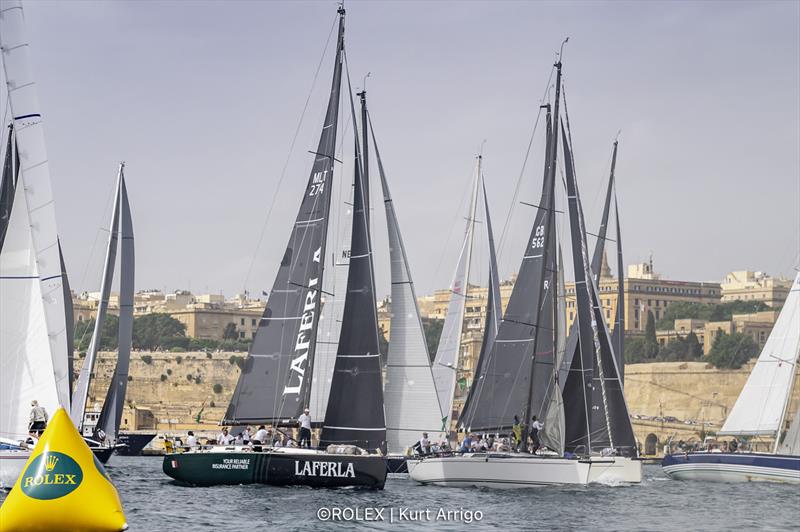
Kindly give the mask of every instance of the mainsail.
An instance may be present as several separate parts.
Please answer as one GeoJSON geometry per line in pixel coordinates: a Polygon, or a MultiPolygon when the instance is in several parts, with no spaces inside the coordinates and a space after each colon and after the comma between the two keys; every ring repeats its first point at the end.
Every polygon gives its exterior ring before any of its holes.
{"type": "Polygon", "coordinates": [[[106,252],[100,294],[93,332],[90,342],[72,397],[70,416],[77,429],[82,430],[88,397],[89,388],[98,351],[108,307],[112,284],[119,236],[119,219],[123,173],[121,166],[117,181],[116,190],[109,232],[109,239],[106,252]]]}
{"type": "Polygon", "coordinates": [[[68,276],[59,238],[59,256],[62,274],[62,278],[65,310],[65,321],[67,329],[68,368],[70,394],[72,393],[74,376],[74,330],[75,326],[74,319],[74,309],[71,289],[69,283],[68,276]]]}
{"type": "Polygon", "coordinates": [[[394,205],[370,119],[369,123],[381,181],[388,229],[391,275],[391,315],[390,328],[391,334],[388,348],[384,392],[387,433],[387,448],[390,453],[399,453],[415,443],[423,432],[438,433],[441,429],[441,413],[432,372],[430,359],[405,248],[401,234],[394,205]]]}
{"type": "Polygon", "coordinates": [[[225,424],[242,424],[264,422],[288,422],[297,418],[309,402],[317,337],[327,232],[330,207],[344,46],[344,10],[340,8],[340,15],[333,78],[325,119],[311,172],[301,205],[263,315],[224,419],[225,424]]]}
{"type": "MultiPolygon", "coordinates": [[[[13,210],[25,210],[26,226],[18,230],[27,232],[27,237],[19,236],[14,238],[29,239],[30,247],[16,248],[22,254],[8,259],[5,267],[19,275],[1,272],[3,298],[13,309],[2,312],[0,334],[3,338],[0,350],[3,359],[13,360],[20,352],[20,333],[28,328],[6,328],[6,316],[10,323],[19,320],[39,320],[33,316],[43,310],[41,325],[45,343],[35,347],[40,353],[23,363],[31,364],[43,353],[50,357],[49,367],[55,380],[56,397],[43,406],[54,412],[58,404],[69,405],[69,387],[67,341],[61,270],[58,253],[57,228],[48,161],[35,81],[30,66],[28,42],[25,37],[23,12],[19,1],[9,0],[0,5],[0,48],[19,155],[20,172],[13,210]],[[22,318],[25,312],[32,312],[30,316],[22,318]],[[39,286],[35,289],[30,286],[32,282],[39,286]]],[[[16,394],[15,403],[23,400],[15,386],[4,386],[4,393],[16,394]]],[[[3,246],[8,246],[9,234],[15,221],[13,213],[3,246]]],[[[31,339],[32,343],[21,349],[25,351],[32,349],[36,340],[31,339]]]]}
{"type": "Polygon", "coordinates": [[[450,300],[433,366],[433,373],[442,414],[441,431],[449,431],[457,374],[465,307],[468,296],[469,286],[469,277],[477,202],[478,188],[480,180],[480,169],[479,161],[476,170],[464,237],[453,280],[450,287],[450,300]]]}
{"type": "Polygon", "coordinates": [[[782,426],[786,413],[800,353],[800,272],[794,281],[777,320],[745,385],[719,433],[721,435],[775,435],[782,426]]]}
{"type": "Polygon", "coordinates": [[[119,324],[118,337],[118,351],[117,362],[96,427],[103,430],[109,436],[116,440],[119,430],[128,380],[128,375],[132,342],[134,294],[134,275],[135,265],[133,229],[129,201],[123,172],[124,168],[124,162],[120,167],[120,206],[119,215],[120,237],[119,244],[121,253],[120,266],[119,324]]]}
{"type": "Polygon", "coordinates": [[[8,126],[8,137],[0,185],[0,252],[2,252],[3,244],[10,220],[14,202],[14,196],[18,180],[19,172],[19,156],[14,139],[13,123],[8,126]]]}
{"type": "MultiPolygon", "coordinates": [[[[325,418],[320,437],[320,446],[345,443],[370,450],[377,449],[386,450],[386,434],[381,367],[372,251],[367,212],[366,189],[364,185],[368,179],[360,164],[355,164],[353,218],[350,263],[340,338],[325,418]]],[[[358,132],[354,122],[354,130],[357,140],[358,132]]],[[[365,100],[362,92],[362,105],[365,100]]]]}
{"type": "MultiPolygon", "coordinates": [[[[624,373],[625,365],[624,348],[625,326],[625,300],[624,273],[623,252],[619,216],[618,201],[615,194],[616,243],[617,245],[617,303],[614,327],[612,335],[612,341],[616,358],[620,381],[624,386],[624,373]]],[[[615,154],[616,152],[616,142],[615,144],[615,154]]]]}

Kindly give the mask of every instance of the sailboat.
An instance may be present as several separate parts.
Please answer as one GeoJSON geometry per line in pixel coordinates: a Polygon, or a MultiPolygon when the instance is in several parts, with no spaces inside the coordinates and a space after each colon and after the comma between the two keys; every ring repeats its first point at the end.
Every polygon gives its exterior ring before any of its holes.
{"type": "Polygon", "coordinates": [[[547,138],[541,200],[536,208],[532,230],[524,251],[518,277],[493,342],[487,349],[482,351],[463,415],[459,421],[467,431],[509,433],[518,414],[526,421],[537,413],[547,420],[543,437],[555,447],[553,455],[488,451],[460,455],[425,457],[409,466],[411,479],[424,484],[461,487],[475,486],[499,488],[516,488],[563,484],[587,484],[591,464],[587,461],[564,456],[562,450],[558,449],[563,420],[557,380],[561,343],[558,328],[562,321],[559,317],[556,232],[555,227],[555,189],[559,103],[561,88],[561,61],[553,65],[556,69],[556,91],[553,121],[547,104],[547,138]]]}
{"type": "Polygon", "coordinates": [[[109,239],[106,251],[99,303],[92,337],[72,397],[70,416],[74,424],[83,435],[95,455],[102,463],[106,463],[117,446],[121,419],[128,379],[133,327],[134,270],[135,264],[133,226],[124,173],[125,163],[120,163],[109,231],[109,239]],[[98,419],[95,424],[88,423],[86,409],[88,394],[103,328],[108,309],[118,247],[121,251],[120,264],[119,321],[117,363],[98,419]]]}
{"type": "MultiPolygon", "coordinates": [[[[261,446],[219,446],[166,454],[163,464],[163,472],[180,482],[192,485],[246,484],[301,485],[320,487],[344,487],[383,488],[387,474],[385,454],[386,436],[372,253],[369,228],[368,169],[359,141],[352,92],[348,90],[354,127],[355,162],[353,189],[352,228],[346,291],[337,347],[320,435],[320,449],[261,446]]],[[[323,278],[331,200],[342,70],[345,64],[344,42],[345,10],[340,6],[333,78],[326,114],[310,175],[290,238],[261,321],[223,422],[232,425],[271,423],[277,426],[295,426],[299,416],[308,405],[318,384],[312,378],[317,348],[323,278]]]]}
{"type": "Polygon", "coordinates": [[[0,186],[0,264],[0,487],[11,487],[32,452],[24,442],[28,436],[28,425],[31,403],[34,399],[52,416],[60,405],[69,405],[68,344],[62,264],[44,135],[35,82],[30,69],[29,48],[25,35],[22,7],[18,1],[3,1],[0,5],[0,49],[12,120],[5,148],[2,182],[0,186]]]}
{"type": "Polygon", "coordinates": [[[797,378],[800,361],[800,272],[795,278],[784,305],[747,381],[718,435],[738,437],[774,437],[772,452],[696,452],[678,453],[665,456],[661,467],[669,477],[681,480],[698,480],[726,482],[770,481],[800,484],[800,406],[784,435],[784,426],[788,417],[793,388],[797,378]]]}
{"type": "Polygon", "coordinates": [[[426,340],[407,256],[395,208],[370,118],[367,118],[375,151],[381,181],[387,224],[390,258],[391,280],[391,308],[390,335],[385,371],[384,394],[387,436],[387,464],[389,473],[407,473],[407,449],[415,444],[423,433],[435,434],[442,430],[442,416],[426,340]]]}

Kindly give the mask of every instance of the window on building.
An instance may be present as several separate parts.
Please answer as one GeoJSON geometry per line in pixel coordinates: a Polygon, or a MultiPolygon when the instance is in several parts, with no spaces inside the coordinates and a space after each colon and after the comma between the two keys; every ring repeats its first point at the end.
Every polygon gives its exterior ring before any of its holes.
{"type": "Polygon", "coordinates": [[[251,326],[255,326],[256,324],[256,319],[251,319],[251,326]]]}
{"type": "Polygon", "coordinates": [[[243,318],[240,319],[240,323],[243,327],[245,324],[245,319],[243,318]]]}
{"type": "Polygon", "coordinates": [[[243,331],[239,331],[239,338],[244,339],[245,335],[245,332],[243,331]]]}

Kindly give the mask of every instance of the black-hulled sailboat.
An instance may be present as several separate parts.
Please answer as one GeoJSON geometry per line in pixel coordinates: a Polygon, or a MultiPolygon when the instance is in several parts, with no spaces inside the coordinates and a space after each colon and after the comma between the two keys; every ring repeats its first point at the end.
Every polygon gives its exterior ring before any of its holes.
{"type": "MultiPolygon", "coordinates": [[[[532,487],[559,484],[587,484],[590,466],[589,461],[564,457],[562,447],[563,417],[557,380],[561,343],[559,332],[560,323],[557,287],[559,283],[555,223],[555,188],[561,67],[560,60],[556,65],[556,91],[553,120],[547,105],[547,137],[542,195],[537,207],[531,234],[525,248],[517,280],[493,342],[481,353],[476,374],[459,425],[469,432],[511,433],[516,416],[529,421],[534,415],[547,421],[540,438],[553,452],[546,454],[533,454],[526,452],[482,452],[451,456],[426,457],[409,465],[410,477],[419,483],[458,487],[473,486],[504,488],[532,487]]],[[[526,429],[522,440],[527,441],[526,429]]]]}
{"type": "MultiPolygon", "coordinates": [[[[352,230],[346,293],[338,345],[320,437],[322,450],[287,447],[247,446],[214,447],[167,454],[163,463],[163,472],[182,483],[204,486],[226,484],[306,485],[316,487],[346,487],[383,488],[387,474],[385,452],[386,440],[372,255],[368,217],[368,178],[359,147],[358,131],[354,126],[356,152],[352,230]]],[[[333,78],[326,116],[311,173],[292,232],[262,319],[223,422],[232,425],[264,423],[292,426],[309,403],[315,383],[312,378],[321,308],[324,263],[332,190],[333,170],[344,53],[344,33],[345,11],[340,6],[337,47],[333,78]]],[[[355,112],[351,98],[351,109],[355,126],[355,112]]]]}

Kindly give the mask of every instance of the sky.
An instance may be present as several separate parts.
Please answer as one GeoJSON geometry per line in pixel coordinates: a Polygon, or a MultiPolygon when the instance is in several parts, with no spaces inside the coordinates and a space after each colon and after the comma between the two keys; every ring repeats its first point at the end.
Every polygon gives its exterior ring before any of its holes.
{"type": "MultiPolygon", "coordinates": [[[[362,87],[366,72],[369,105],[419,295],[449,285],[455,267],[476,154],[481,151],[496,240],[503,241],[499,264],[503,278],[518,268],[534,211],[519,202],[538,203],[543,163],[543,126],[537,129],[524,174],[520,171],[559,43],[569,35],[562,60],[578,177],[589,231],[598,224],[613,139],[621,132],[616,176],[626,263],[654,259],[656,269],[667,279],[720,282],[730,270],[751,269],[789,277],[800,264],[800,2],[369,2],[347,1],[346,47],[353,87],[362,87]]],[[[233,294],[246,288],[254,295],[271,288],[308,176],[322,121],[332,70],[333,38],[325,49],[336,15],[336,2],[99,2],[39,1],[25,3],[27,27],[43,116],[59,227],[71,283],[75,291],[98,291],[117,164],[124,159],[136,238],[136,288],[233,294]]],[[[389,293],[387,244],[381,202],[373,196],[377,293],[389,293]]],[[[476,242],[475,282],[484,283],[485,246],[476,242]]]]}

